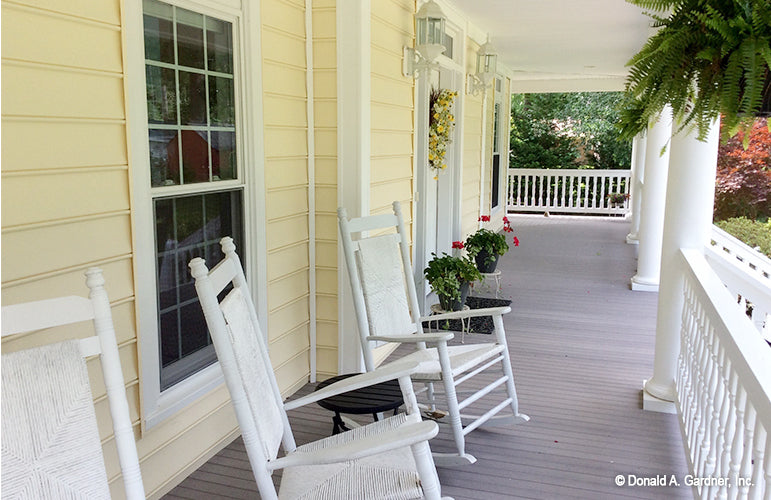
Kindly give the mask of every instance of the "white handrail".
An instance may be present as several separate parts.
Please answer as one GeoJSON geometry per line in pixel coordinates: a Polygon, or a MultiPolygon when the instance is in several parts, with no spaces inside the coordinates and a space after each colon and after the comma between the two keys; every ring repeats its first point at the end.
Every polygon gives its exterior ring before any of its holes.
{"type": "Polygon", "coordinates": [[[626,215],[631,209],[629,198],[631,171],[627,170],[552,169],[530,169],[508,168],[508,212],[545,212],[620,215],[626,215]],[[619,203],[614,203],[611,199],[611,195],[618,195],[625,199],[619,203]]]}
{"type": "Polygon", "coordinates": [[[731,298],[723,283],[707,262],[706,258],[697,250],[681,250],[681,263],[684,276],[682,323],[676,383],[676,404],[692,477],[704,479],[704,484],[694,484],[695,497],[704,498],[765,498],[771,496],[771,441],[767,432],[771,427],[771,350],[757,334],[750,320],[731,304],[731,298]]]}
{"type": "Polygon", "coordinates": [[[713,225],[713,231],[711,237],[711,245],[715,248],[720,250],[728,256],[732,257],[739,263],[743,264],[748,272],[754,273],[767,280],[771,284],[771,259],[762,254],[720,228],[713,225]]]}
{"type": "Polygon", "coordinates": [[[771,261],[765,256],[714,225],[710,241],[705,250],[705,256],[712,267],[733,297],[733,303],[752,320],[756,327],[767,341],[771,341],[771,290],[771,261]]]}

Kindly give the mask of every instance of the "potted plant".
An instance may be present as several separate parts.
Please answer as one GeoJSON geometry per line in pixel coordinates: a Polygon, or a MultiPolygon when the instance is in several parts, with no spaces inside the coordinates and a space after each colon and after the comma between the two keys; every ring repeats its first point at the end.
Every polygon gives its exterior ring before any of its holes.
{"type": "MultiPolygon", "coordinates": [[[[491,273],[495,271],[499,258],[509,250],[509,246],[506,240],[505,234],[500,234],[484,228],[481,228],[466,239],[465,243],[465,247],[470,257],[475,259],[478,270],[483,273],[491,273]]],[[[513,232],[508,218],[503,216],[504,227],[503,229],[504,233],[513,232]]],[[[490,222],[490,216],[482,216],[478,219],[483,222],[490,222]]],[[[513,245],[518,246],[519,242],[515,236],[513,245]]]]}
{"type": "Polygon", "coordinates": [[[611,206],[620,206],[624,204],[626,200],[630,198],[630,195],[627,193],[610,193],[605,196],[611,206]]]}
{"type": "Polygon", "coordinates": [[[438,256],[433,252],[433,257],[424,271],[424,276],[428,281],[433,292],[437,293],[441,308],[445,311],[454,311],[461,310],[468,294],[470,284],[483,278],[474,263],[467,257],[456,257],[445,254],[438,256]]]}
{"type": "Polygon", "coordinates": [[[692,125],[697,126],[700,140],[705,138],[714,118],[722,114],[724,132],[730,137],[750,125],[756,115],[767,116],[771,109],[771,2],[764,0],[705,1],[701,0],[626,0],[640,7],[670,14],[661,16],[648,13],[658,30],[628,63],[631,67],[626,87],[628,100],[622,110],[620,125],[622,137],[628,139],[645,130],[666,105],[670,103],[679,130],[692,125]]]}

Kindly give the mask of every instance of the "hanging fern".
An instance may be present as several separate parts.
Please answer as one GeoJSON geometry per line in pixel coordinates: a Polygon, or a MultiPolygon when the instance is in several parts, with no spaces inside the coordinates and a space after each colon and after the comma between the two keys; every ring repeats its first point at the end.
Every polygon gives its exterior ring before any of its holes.
{"type": "Polygon", "coordinates": [[[649,12],[653,26],[660,28],[629,62],[630,69],[626,87],[627,99],[622,109],[620,127],[622,136],[628,139],[645,130],[667,104],[671,105],[679,130],[696,125],[700,139],[705,138],[714,117],[722,114],[725,131],[732,136],[747,126],[763,107],[768,107],[771,91],[771,2],[767,0],[626,0],[634,5],[657,12],[671,12],[668,16],[649,12]]]}

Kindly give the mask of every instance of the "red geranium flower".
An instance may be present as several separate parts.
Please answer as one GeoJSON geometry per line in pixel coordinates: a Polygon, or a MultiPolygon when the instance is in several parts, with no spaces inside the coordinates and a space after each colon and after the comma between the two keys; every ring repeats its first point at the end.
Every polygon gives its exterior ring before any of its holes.
{"type": "Polygon", "coordinates": [[[490,220],[490,216],[488,215],[481,215],[478,220],[484,222],[489,222],[490,220]]]}
{"type": "Polygon", "coordinates": [[[513,243],[515,247],[519,246],[519,241],[517,237],[515,236],[514,235],[513,242],[513,243]]]}
{"type": "Polygon", "coordinates": [[[464,247],[464,243],[461,241],[454,241],[452,244],[452,248],[455,249],[463,249],[464,247]]]}

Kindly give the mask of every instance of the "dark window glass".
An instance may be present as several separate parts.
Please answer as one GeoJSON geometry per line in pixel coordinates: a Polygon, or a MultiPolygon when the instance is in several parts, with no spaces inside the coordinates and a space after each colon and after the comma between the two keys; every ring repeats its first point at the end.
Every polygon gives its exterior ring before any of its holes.
{"type": "Polygon", "coordinates": [[[179,145],[178,132],[175,130],[163,130],[149,129],[149,136],[150,168],[152,186],[162,186],[175,185],[180,183],[179,172],[179,145]]]}
{"type": "Polygon", "coordinates": [[[176,9],[178,63],[179,65],[193,68],[204,69],[203,15],[179,8],[176,9]]]}
{"type": "Polygon", "coordinates": [[[233,69],[232,65],[233,53],[232,28],[230,23],[225,22],[208,17],[206,19],[206,26],[208,70],[215,72],[233,74],[233,69]]]}
{"type": "Polygon", "coordinates": [[[151,1],[146,0],[143,4],[144,12],[143,20],[144,32],[145,58],[156,61],[172,64],[174,64],[173,17],[173,7],[159,2],[151,1]]]}
{"type": "Polygon", "coordinates": [[[148,118],[149,123],[154,124],[177,124],[177,101],[175,75],[175,71],[171,69],[148,65],[146,68],[146,79],[148,118]]]}

